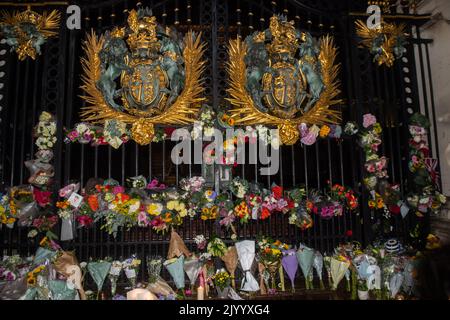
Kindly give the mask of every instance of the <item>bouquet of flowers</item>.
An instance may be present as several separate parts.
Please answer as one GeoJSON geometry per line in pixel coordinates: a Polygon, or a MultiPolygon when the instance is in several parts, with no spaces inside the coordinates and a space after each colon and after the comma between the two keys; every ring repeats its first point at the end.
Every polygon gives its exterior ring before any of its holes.
{"type": "Polygon", "coordinates": [[[203,250],[205,249],[207,245],[207,241],[203,234],[199,235],[197,235],[194,239],[195,244],[197,245],[197,249],[199,250],[203,250]]]}
{"type": "Polygon", "coordinates": [[[105,259],[106,260],[91,261],[87,264],[87,268],[91,276],[94,280],[97,286],[97,301],[99,298],[100,292],[103,286],[105,280],[109,273],[112,263],[109,261],[105,259]]]}
{"type": "MultiPolygon", "coordinates": [[[[229,274],[226,270],[222,268],[222,269],[216,271],[216,273],[213,277],[213,280],[214,284],[218,291],[220,297],[225,299],[226,295],[224,298],[225,293],[222,292],[226,290],[224,289],[230,286],[231,278],[229,274]]],[[[226,294],[228,293],[227,291],[226,294]]]]}
{"type": "Polygon", "coordinates": [[[122,266],[125,272],[125,274],[127,278],[130,282],[132,288],[136,288],[137,275],[141,264],[141,260],[136,258],[136,255],[132,255],[131,257],[127,259],[122,262],[122,266]]]}
{"type": "Polygon", "coordinates": [[[246,180],[239,177],[235,177],[232,182],[230,186],[230,189],[233,194],[234,195],[238,198],[243,200],[248,191],[249,187],[248,183],[246,180]]]}
{"type": "Polygon", "coordinates": [[[221,257],[225,254],[227,250],[227,246],[225,244],[220,238],[216,237],[213,237],[209,242],[207,246],[207,252],[213,256],[214,257],[221,257]]]}
{"type": "Polygon", "coordinates": [[[111,295],[115,297],[117,285],[117,281],[119,278],[122,268],[122,262],[117,260],[112,262],[111,267],[109,273],[109,278],[111,282],[111,295]]]}
{"type": "Polygon", "coordinates": [[[268,237],[264,237],[256,243],[259,249],[258,253],[258,257],[259,261],[263,264],[268,271],[271,277],[272,281],[272,289],[276,289],[275,279],[275,275],[279,268],[281,263],[282,253],[280,246],[284,249],[288,249],[288,245],[281,244],[280,240],[274,241],[268,237]]]}

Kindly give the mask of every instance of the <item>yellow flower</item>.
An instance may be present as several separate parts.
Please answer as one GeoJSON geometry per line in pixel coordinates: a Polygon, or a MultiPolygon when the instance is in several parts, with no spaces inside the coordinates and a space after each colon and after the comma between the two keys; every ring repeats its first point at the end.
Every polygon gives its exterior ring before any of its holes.
{"type": "Polygon", "coordinates": [[[380,123],[376,123],[373,125],[373,129],[376,134],[380,134],[382,133],[382,129],[380,123]]]}
{"type": "Polygon", "coordinates": [[[6,215],[2,214],[4,215],[1,215],[1,222],[2,224],[6,224],[7,223],[7,219],[6,215]]]}
{"type": "Polygon", "coordinates": [[[324,124],[321,128],[319,133],[320,137],[324,138],[324,137],[328,136],[328,133],[329,135],[331,129],[330,128],[329,126],[325,125],[324,124]]]}
{"type": "Polygon", "coordinates": [[[147,206],[147,214],[155,216],[160,215],[162,208],[161,204],[157,203],[152,203],[147,206]]]}
{"type": "Polygon", "coordinates": [[[172,201],[167,202],[167,209],[170,210],[175,210],[176,206],[178,205],[178,201],[174,200],[170,200],[172,201]]]}
{"type": "Polygon", "coordinates": [[[210,211],[209,208],[205,207],[203,207],[202,210],[202,214],[205,215],[209,215],[210,211]]]}
{"type": "Polygon", "coordinates": [[[181,217],[185,217],[187,214],[187,209],[184,208],[184,209],[179,210],[178,213],[179,211],[179,216],[181,217]]]}
{"type": "Polygon", "coordinates": [[[210,211],[211,213],[212,218],[216,218],[218,213],[218,208],[217,206],[213,206],[210,211]]]}
{"type": "Polygon", "coordinates": [[[48,239],[49,238],[45,237],[40,241],[39,245],[42,246],[43,246],[47,243],[48,239]]]}
{"type": "Polygon", "coordinates": [[[7,219],[7,224],[11,224],[15,222],[16,220],[17,219],[10,217],[12,218],[7,219]]]}

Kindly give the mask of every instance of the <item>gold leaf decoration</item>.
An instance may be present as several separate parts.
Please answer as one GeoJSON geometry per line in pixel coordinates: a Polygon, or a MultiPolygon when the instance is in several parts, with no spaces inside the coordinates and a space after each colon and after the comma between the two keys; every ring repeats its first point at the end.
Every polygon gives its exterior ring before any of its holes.
{"type": "Polygon", "coordinates": [[[61,18],[61,14],[58,10],[54,10],[48,13],[46,11],[40,14],[28,8],[28,9],[22,12],[16,12],[10,13],[6,11],[2,11],[1,15],[0,24],[1,32],[7,43],[15,50],[18,55],[19,60],[24,61],[28,56],[34,60],[40,52],[40,46],[49,38],[57,36],[61,18]],[[34,29],[29,27],[34,25],[34,29]]]}
{"type": "Polygon", "coordinates": [[[134,125],[136,142],[144,144],[148,144],[149,136],[145,138],[139,134],[140,128],[150,128],[150,123],[152,125],[187,125],[192,123],[196,120],[196,116],[204,99],[202,96],[204,90],[201,76],[205,67],[205,63],[202,58],[205,48],[205,44],[201,42],[201,33],[196,35],[194,32],[188,32],[183,39],[184,47],[183,52],[185,77],[184,88],[172,105],[158,115],[146,117],[139,116],[117,110],[109,106],[101,92],[96,85],[101,75],[101,63],[99,54],[106,40],[103,35],[97,36],[92,30],[83,45],[85,56],[81,61],[84,73],[82,77],[82,88],[85,94],[81,96],[86,102],[87,106],[83,107],[80,113],[82,120],[87,122],[100,124],[107,120],[114,119],[125,123],[134,125]]]}
{"type": "Polygon", "coordinates": [[[337,123],[341,120],[341,114],[339,110],[331,109],[331,106],[341,103],[343,101],[337,98],[340,93],[340,83],[337,77],[340,67],[335,62],[337,54],[337,50],[334,44],[333,38],[329,36],[321,38],[319,44],[320,50],[319,59],[321,67],[321,73],[324,85],[324,89],[319,99],[310,110],[299,116],[291,119],[285,119],[260,111],[256,106],[251,96],[246,89],[246,65],[244,61],[248,48],[246,44],[239,38],[234,40],[230,40],[228,49],[229,57],[229,61],[227,65],[227,69],[229,77],[229,87],[227,91],[230,97],[227,99],[233,107],[229,112],[236,125],[258,125],[263,124],[269,126],[277,126],[280,130],[280,137],[282,144],[291,145],[297,142],[299,138],[297,127],[300,123],[323,125],[337,123]]]}
{"type": "Polygon", "coordinates": [[[394,47],[399,46],[396,50],[403,50],[402,45],[406,28],[405,24],[395,25],[397,24],[382,21],[378,28],[369,28],[366,23],[361,20],[357,20],[355,23],[357,36],[361,38],[360,43],[371,51],[375,56],[374,58],[380,66],[384,64],[388,67],[392,67],[396,58],[394,51],[394,47]],[[378,44],[376,42],[378,41],[382,41],[378,44]]]}

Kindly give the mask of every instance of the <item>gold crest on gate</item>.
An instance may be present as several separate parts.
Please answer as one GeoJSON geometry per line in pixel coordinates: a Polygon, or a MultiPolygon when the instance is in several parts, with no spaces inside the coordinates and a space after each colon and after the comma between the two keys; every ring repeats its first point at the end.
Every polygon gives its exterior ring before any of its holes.
{"type": "Polygon", "coordinates": [[[201,36],[189,31],[183,40],[176,31],[159,25],[149,9],[130,10],[126,27],[117,27],[98,37],[92,32],[85,43],[86,58],[82,59],[84,74],[82,87],[86,94],[84,98],[88,104],[81,112],[82,121],[102,123],[108,120],[117,120],[131,125],[131,138],[140,144],[150,144],[154,134],[154,125],[186,125],[194,122],[201,102],[203,89],[201,82],[201,75],[204,68],[202,57],[205,45],[199,41],[201,36]]]}
{"type": "Polygon", "coordinates": [[[270,18],[270,27],[262,32],[257,32],[247,37],[244,42],[239,38],[230,41],[228,70],[230,82],[228,92],[231,96],[227,99],[234,107],[229,111],[236,125],[262,125],[276,126],[279,130],[282,144],[294,144],[300,136],[297,126],[302,123],[313,124],[337,123],[340,119],[340,112],[329,107],[341,102],[337,97],[340,92],[337,77],[339,67],[335,62],[337,51],[332,39],[327,36],[320,39],[319,43],[309,34],[295,29],[293,21],[287,21],[286,17],[276,15],[270,18]]]}

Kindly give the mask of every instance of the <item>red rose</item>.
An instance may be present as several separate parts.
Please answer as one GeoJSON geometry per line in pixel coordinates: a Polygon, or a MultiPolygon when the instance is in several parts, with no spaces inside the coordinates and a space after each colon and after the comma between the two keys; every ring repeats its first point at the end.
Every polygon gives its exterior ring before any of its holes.
{"type": "Polygon", "coordinates": [[[399,214],[400,212],[400,207],[397,205],[391,205],[390,204],[389,209],[392,214],[399,214]]]}
{"type": "Polygon", "coordinates": [[[347,238],[348,237],[352,237],[353,233],[352,230],[347,230],[346,233],[347,238]]]}
{"type": "Polygon", "coordinates": [[[283,188],[280,186],[276,186],[272,187],[272,192],[275,198],[275,199],[279,200],[282,196],[283,192],[283,188]]]}
{"type": "Polygon", "coordinates": [[[93,223],[93,219],[90,216],[84,215],[80,216],[78,216],[77,219],[78,223],[82,226],[88,226],[93,223]]]}
{"type": "Polygon", "coordinates": [[[288,208],[291,209],[295,207],[295,202],[289,199],[287,202],[288,202],[288,208]]]}
{"type": "Polygon", "coordinates": [[[51,200],[50,198],[52,194],[52,192],[46,191],[42,191],[36,188],[34,188],[33,191],[35,201],[37,202],[39,206],[44,207],[49,204],[51,200]]]}
{"type": "Polygon", "coordinates": [[[165,133],[169,138],[175,130],[175,128],[173,127],[166,127],[164,131],[165,131],[165,133]]]}

